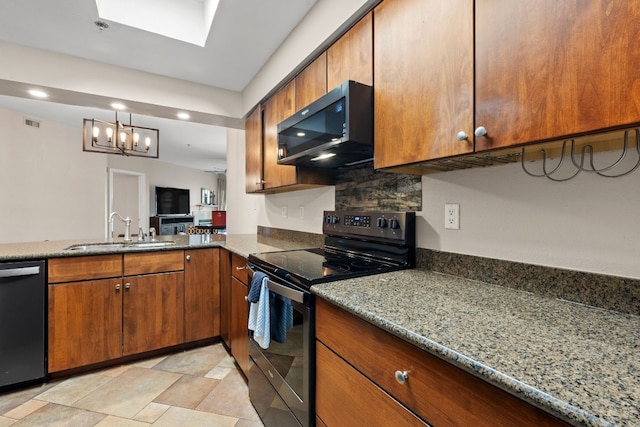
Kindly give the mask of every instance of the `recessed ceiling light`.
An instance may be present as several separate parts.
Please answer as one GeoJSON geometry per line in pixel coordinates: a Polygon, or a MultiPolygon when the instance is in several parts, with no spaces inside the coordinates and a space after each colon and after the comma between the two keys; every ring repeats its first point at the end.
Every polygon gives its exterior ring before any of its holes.
{"type": "Polygon", "coordinates": [[[124,104],[115,102],[111,104],[111,107],[117,110],[123,110],[127,108],[124,104]]]}
{"type": "Polygon", "coordinates": [[[183,112],[179,112],[177,115],[178,118],[181,119],[186,120],[190,118],[190,115],[187,113],[183,112]]]}
{"type": "Polygon", "coordinates": [[[49,95],[45,92],[41,90],[36,89],[32,89],[27,92],[31,95],[38,98],[47,98],[49,95]]]}

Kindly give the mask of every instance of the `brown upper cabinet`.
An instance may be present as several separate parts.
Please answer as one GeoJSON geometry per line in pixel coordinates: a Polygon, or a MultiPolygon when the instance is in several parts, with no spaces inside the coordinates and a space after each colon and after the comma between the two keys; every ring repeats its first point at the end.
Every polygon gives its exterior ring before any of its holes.
{"type": "Polygon", "coordinates": [[[263,140],[262,117],[262,108],[259,104],[248,117],[246,122],[245,141],[245,160],[246,176],[245,191],[248,193],[257,192],[263,189],[263,140]]]}
{"type": "Polygon", "coordinates": [[[260,118],[257,108],[249,118],[246,129],[246,158],[247,192],[257,192],[272,193],[296,190],[334,184],[333,171],[319,168],[304,168],[287,165],[278,165],[277,160],[278,141],[277,136],[277,124],[295,113],[295,81],[294,79],[277,92],[265,102],[260,118]],[[262,149],[260,159],[257,155],[262,149]]]}
{"type": "Polygon", "coordinates": [[[385,0],[374,9],[374,52],[373,56],[375,81],[374,90],[374,133],[375,149],[374,168],[385,168],[438,158],[458,155],[473,152],[473,138],[460,141],[456,137],[460,131],[473,136],[473,0],[434,1],[414,0],[385,0]]]}
{"type": "Polygon", "coordinates": [[[640,122],[640,45],[637,41],[640,16],[640,9],[634,1],[586,1],[570,2],[551,0],[528,2],[505,0],[476,0],[476,125],[486,128],[487,136],[476,138],[476,151],[536,141],[549,140],[634,124],[640,122]]]}
{"type": "Polygon", "coordinates": [[[373,84],[373,20],[371,12],[366,15],[342,36],[331,46],[326,51],[327,58],[326,62],[327,66],[327,89],[331,90],[347,80],[352,80],[372,86],[373,84]]]}
{"type": "Polygon", "coordinates": [[[298,111],[323,95],[327,93],[327,57],[326,52],[324,52],[295,77],[295,111],[298,111]]]}
{"type": "Polygon", "coordinates": [[[518,151],[522,145],[551,141],[635,125],[640,122],[640,102],[633,101],[640,95],[640,46],[635,42],[640,11],[632,2],[587,1],[583,2],[480,0],[471,0],[456,0],[448,2],[426,2],[418,0],[385,0],[374,10],[375,138],[375,167],[402,170],[399,166],[450,158],[455,160],[465,155],[496,150],[497,154],[518,151]]]}

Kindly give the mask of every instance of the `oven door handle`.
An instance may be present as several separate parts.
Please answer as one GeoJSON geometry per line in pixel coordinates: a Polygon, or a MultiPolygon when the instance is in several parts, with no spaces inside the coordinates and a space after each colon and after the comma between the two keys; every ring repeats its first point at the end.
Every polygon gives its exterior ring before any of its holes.
{"type": "Polygon", "coordinates": [[[304,293],[300,291],[296,290],[280,284],[268,279],[268,286],[270,290],[277,294],[288,298],[293,301],[300,303],[304,303],[304,293]]]}
{"type": "MultiPolygon", "coordinates": [[[[273,281],[268,277],[268,288],[272,291],[277,294],[288,298],[293,301],[304,304],[304,293],[295,289],[285,286],[273,281]]],[[[250,266],[249,269],[253,274],[255,272],[250,266]]]]}

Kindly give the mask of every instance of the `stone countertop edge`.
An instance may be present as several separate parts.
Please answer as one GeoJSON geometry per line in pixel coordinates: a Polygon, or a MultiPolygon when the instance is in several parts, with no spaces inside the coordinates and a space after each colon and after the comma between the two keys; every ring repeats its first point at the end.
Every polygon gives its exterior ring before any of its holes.
{"type": "MultiPolygon", "coordinates": [[[[454,340],[443,345],[443,335],[438,336],[439,331],[445,333],[458,325],[446,325],[447,322],[454,323],[469,313],[474,314],[473,307],[467,307],[469,301],[486,287],[487,292],[498,292],[500,297],[516,295],[515,301],[525,300],[534,305],[540,304],[542,309],[546,310],[558,304],[565,306],[568,313],[575,309],[578,315],[584,310],[594,310],[598,313],[608,312],[610,316],[620,317],[621,322],[630,318],[640,326],[638,317],[539,296],[513,289],[423,270],[405,270],[398,272],[347,280],[314,285],[311,289],[314,294],[414,345],[496,386],[573,425],[597,427],[623,425],[638,425],[638,408],[633,415],[625,414],[624,406],[621,402],[615,414],[609,416],[616,419],[616,424],[606,420],[561,398],[555,397],[544,391],[544,387],[536,387],[526,383],[531,381],[517,379],[518,375],[512,375],[502,372],[510,369],[495,368],[493,363],[475,360],[474,351],[452,349],[457,346],[454,340]],[[397,302],[408,294],[398,295],[398,289],[404,285],[410,291],[424,281],[429,281],[429,287],[432,283],[440,281],[449,286],[453,284],[473,288],[460,294],[455,291],[448,298],[456,304],[448,314],[446,304],[435,307],[436,303],[428,307],[429,315],[434,310],[445,325],[438,325],[442,329],[433,334],[435,338],[426,335],[431,335],[420,322],[429,317],[415,316],[416,312],[409,314],[386,314],[402,312],[408,306],[397,302]],[[386,286],[372,285],[372,280],[387,282],[386,286]],[[462,306],[458,308],[457,301],[463,294],[462,306]],[[384,295],[384,287],[391,291],[384,295]],[[552,304],[549,308],[545,303],[552,304]],[[465,295],[469,300],[464,300],[465,295]]],[[[544,375],[549,368],[542,365],[548,361],[547,355],[534,355],[530,358],[542,361],[539,376],[544,375]]],[[[493,347],[492,343],[486,342],[479,355],[493,347]]],[[[500,301],[504,311],[508,310],[511,301],[500,301]]],[[[498,356],[504,366],[504,359],[508,359],[509,354],[498,356]]],[[[553,313],[549,313],[549,319],[541,323],[553,322],[553,313]]],[[[509,322],[513,319],[509,316],[504,318],[503,322],[509,322]]],[[[556,384],[555,387],[564,388],[566,384],[556,384]]],[[[601,395],[596,394],[592,399],[600,399],[601,395]]],[[[588,390],[582,392],[591,397],[588,390]]],[[[559,356],[565,356],[561,349],[559,356]]],[[[470,326],[464,324],[460,329],[470,326]]],[[[611,391],[604,388],[604,393],[611,391]]]]}
{"type": "MultiPolygon", "coordinates": [[[[125,247],[104,249],[70,250],[64,249],[72,245],[99,243],[105,243],[103,239],[90,239],[68,240],[0,244],[0,262],[6,262],[39,259],[93,255],[100,255],[141,252],[181,250],[211,247],[219,247],[224,248],[246,258],[251,253],[304,248],[311,247],[307,244],[289,240],[284,240],[251,234],[215,234],[203,235],[181,235],[157,236],[157,241],[172,241],[176,244],[162,247],[147,248],[125,247]]],[[[123,239],[113,239],[113,243],[123,243],[123,239]]]]}

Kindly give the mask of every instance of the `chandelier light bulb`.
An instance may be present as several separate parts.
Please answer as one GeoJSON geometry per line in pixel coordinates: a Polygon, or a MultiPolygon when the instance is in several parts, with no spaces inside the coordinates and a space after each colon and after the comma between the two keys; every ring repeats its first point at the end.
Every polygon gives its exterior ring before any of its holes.
{"type": "Polygon", "coordinates": [[[136,149],[137,149],[139,140],[140,138],[140,134],[136,132],[134,132],[133,135],[133,148],[136,149]]]}
{"type": "Polygon", "coordinates": [[[109,127],[107,128],[106,129],[106,133],[108,138],[108,142],[111,142],[112,140],[113,133],[113,129],[109,127]]]}
{"type": "Polygon", "coordinates": [[[93,128],[93,142],[97,142],[100,132],[100,131],[99,127],[95,126],[93,128]]]}
{"type": "Polygon", "coordinates": [[[120,132],[120,142],[122,147],[124,148],[126,143],[127,137],[127,135],[125,131],[121,131],[123,132],[120,132]]]}
{"type": "Polygon", "coordinates": [[[151,143],[151,138],[147,136],[146,138],[145,136],[145,147],[146,151],[149,151],[151,143]]]}

